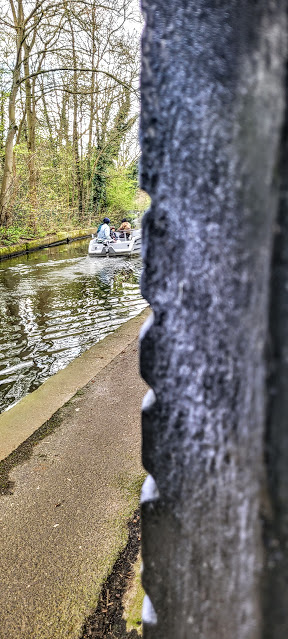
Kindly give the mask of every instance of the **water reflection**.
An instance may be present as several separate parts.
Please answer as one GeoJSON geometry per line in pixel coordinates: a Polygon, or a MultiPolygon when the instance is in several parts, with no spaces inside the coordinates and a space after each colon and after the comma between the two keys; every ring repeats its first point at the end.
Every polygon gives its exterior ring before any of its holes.
{"type": "Polygon", "coordinates": [[[12,405],[29,392],[36,389],[42,382],[65,366],[90,346],[103,338],[128,319],[138,314],[147,304],[140,295],[139,284],[141,264],[140,258],[127,259],[123,258],[92,258],[87,256],[87,241],[82,241],[0,263],[0,401],[1,411],[12,405]]]}

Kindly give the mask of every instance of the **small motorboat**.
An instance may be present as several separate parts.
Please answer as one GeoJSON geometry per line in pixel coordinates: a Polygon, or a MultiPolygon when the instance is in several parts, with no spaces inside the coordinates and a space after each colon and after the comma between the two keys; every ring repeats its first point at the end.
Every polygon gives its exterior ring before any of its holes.
{"type": "Polygon", "coordinates": [[[92,237],[92,238],[89,244],[88,253],[89,256],[100,257],[113,257],[135,255],[139,254],[141,251],[141,229],[133,229],[128,233],[124,232],[116,233],[117,241],[109,240],[103,240],[92,237]]]}

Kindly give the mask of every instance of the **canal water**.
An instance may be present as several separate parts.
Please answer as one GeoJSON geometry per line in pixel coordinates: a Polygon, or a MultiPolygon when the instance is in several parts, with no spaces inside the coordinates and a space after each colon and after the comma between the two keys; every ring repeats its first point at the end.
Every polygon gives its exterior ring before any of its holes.
{"type": "Polygon", "coordinates": [[[141,269],[141,258],[91,258],[87,254],[89,240],[52,247],[23,256],[0,262],[0,413],[12,406],[87,349],[116,329],[119,325],[140,313],[147,304],[140,295],[139,284],[141,269]]]}

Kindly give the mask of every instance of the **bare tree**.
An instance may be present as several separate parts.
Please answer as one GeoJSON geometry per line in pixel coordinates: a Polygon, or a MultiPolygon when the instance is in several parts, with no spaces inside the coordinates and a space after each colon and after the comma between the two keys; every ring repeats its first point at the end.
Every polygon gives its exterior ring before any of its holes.
{"type": "Polygon", "coordinates": [[[15,141],[22,141],[18,131],[24,132],[27,143],[28,195],[30,214],[30,225],[35,226],[38,184],[36,129],[40,127],[43,141],[48,138],[54,149],[64,149],[68,154],[72,153],[73,163],[69,175],[69,205],[81,214],[82,208],[91,206],[94,201],[93,186],[99,166],[98,158],[116,157],[115,135],[120,142],[135,119],[135,107],[131,106],[132,96],[137,100],[138,62],[133,41],[129,43],[124,30],[126,20],[131,17],[132,0],[111,0],[108,5],[92,0],[62,0],[56,4],[49,0],[5,0],[5,5],[0,14],[0,22],[13,43],[14,53],[9,57],[11,80],[9,98],[8,128],[5,143],[3,173],[0,200],[0,220],[2,225],[8,225],[11,221],[13,198],[15,187],[13,153],[15,141]],[[126,120],[124,125],[123,115],[124,110],[126,120]]]}

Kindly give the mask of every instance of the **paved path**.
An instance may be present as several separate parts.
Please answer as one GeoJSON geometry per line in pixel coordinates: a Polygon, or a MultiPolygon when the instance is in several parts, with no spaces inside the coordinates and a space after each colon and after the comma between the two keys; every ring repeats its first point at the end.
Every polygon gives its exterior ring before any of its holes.
{"type": "Polygon", "coordinates": [[[38,429],[61,407],[74,396],[74,394],[86,384],[119,354],[129,344],[139,335],[140,328],[150,313],[149,307],[140,314],[124,323],[112,333],[79,356],[63,369],[48,379],[36,390],[26,396],[10,410],[3,412],[0,416],[0,460],[4,459],[33,433],[38,429]]]}
{"type": "Polygon", "coordinates": [[[0,560],[1,570],[0,598],[1,618],[0,639],[75,639],[79,637],[82,623],[95,604],[101,584],[126,539],[126,521],[137,506],[139,489],[143,476],[140,458],[140,407],[146,388],[138,373],[137,340],[134,340],[89,382],[61,411],[61,423],[55,432],[36,445],[30,460],[16,467],[9,476],[15,483],[13,495],[0,497],[0,514],[1,536],[0,560]]]}

